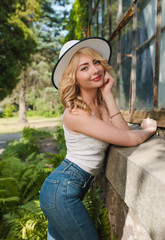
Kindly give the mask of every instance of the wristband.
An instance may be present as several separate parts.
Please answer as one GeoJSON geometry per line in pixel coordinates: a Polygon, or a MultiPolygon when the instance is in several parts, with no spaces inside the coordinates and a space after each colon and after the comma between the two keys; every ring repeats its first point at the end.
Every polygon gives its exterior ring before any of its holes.
{"type": "Polygon", "coordinates": [[[115,114],[109,117],[111,119],[117,115],[122,113],[120,111],[115,114]]]}

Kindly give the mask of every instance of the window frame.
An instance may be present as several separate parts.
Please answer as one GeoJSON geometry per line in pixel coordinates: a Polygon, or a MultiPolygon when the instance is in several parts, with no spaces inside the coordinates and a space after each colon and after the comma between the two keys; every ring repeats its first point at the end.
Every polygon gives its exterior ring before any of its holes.
{"type": "MultiPolygon", "coordinates": [[[[107,4],[109,8],[108,12],[109,14],[109,23],[108,21],[109,26],[108,41],[111,42],[117,40],[119,46],[121,35],[122,29],[132,20],[133,24],[132,29],[132,52],[130,57],[132,57],[132,66],[135,66],[135,68],[131,68],[130,84],[129,105],[129,111],[122,111],[125,118],[127,122],[134,123],[140,123],[144,118],[149,117],[157,120],[159,127],[165,127],[165,109],[158,109],[158,95],[159,73],[160,50],[161,32],[165,31],[161,28],[162,0],[157,0],[157,6],[156,27],[156,31],[147,41],[143,42],[140,46],[136,47],[136,41],[137,19],[137,6],[138,0],[134,0],[130,6],[127,10],[122,17],[121,10],[117,17],[121,20],[117,24],[113,32],[111,32],[112,26],[112,0],[107,0],[107,4]],[[154,77],[153,100],[153,109],[147,110],[141,110],[135,109],[136,96],[136,53],[138,49],[144,46],[153,40],[155,38],[155,56],[154,77]]],[[[103,4],[102,7],[102,17],[103,21],[101,27],[102,25],[101,37],[105,37],[105,33],[103,30],[105,18],[104,19],[103,15],[105,11],[104,5],[106,0],[90,0],[90,3],[94,3],[92,8],[91,15],[89,15],[89,36],[94,36],[94,32],[98,36],[99,31],[99,27],[96,22],[94,26],[92,21],[92,20],[98,10],[99,4],[103,4]],[[97,26],[97,32],[91,30],[93,27],[96,28],[97,26]]],[[[120,76],[120,72],[119,67],[120,69],[121,56],[120,47],[118,48],[118,54],[119,59],[117,59],[117,86],[119,86],[120,76]]],[[[121,0],[118,0],[118,4],[122,2],[121,0]]]]}

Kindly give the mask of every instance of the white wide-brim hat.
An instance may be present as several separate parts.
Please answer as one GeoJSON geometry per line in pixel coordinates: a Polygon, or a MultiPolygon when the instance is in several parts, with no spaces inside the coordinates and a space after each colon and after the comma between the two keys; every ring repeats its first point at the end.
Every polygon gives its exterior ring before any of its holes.
{"type": "Polygon", "coordinates": [[[54,86],[54,87],[58,89],[60,81],[61,81],[63,73],[75,53],[82,48],[86,47],[91,48],[98,52],[103,58],[107,59],[108,63],[110,61],[112,50],[111,51],[111,46],[109,42],[103,38],[97,37],[89,37],[91,38],[86,38],[82,40],[78,41],[79,40],[71,40],[64,44],[61,50],[59,55],[59,59],[54,68],[52,74],[52,82],[54,86]]]}

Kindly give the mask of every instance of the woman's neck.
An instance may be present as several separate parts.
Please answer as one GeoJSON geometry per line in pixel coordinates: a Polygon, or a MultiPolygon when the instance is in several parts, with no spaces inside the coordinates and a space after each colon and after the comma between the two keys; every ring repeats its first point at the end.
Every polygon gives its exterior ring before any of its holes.
{"type": "Polygon", "coordinates": [[[84,101],[88,104],[89,107],[90,105],[90,108],[94,107],[98,107],[98,106],[97,91],[89,91],[91,92],[87,91],[89,92],[83,91],[81,91],[80,95],[84,101]]]}

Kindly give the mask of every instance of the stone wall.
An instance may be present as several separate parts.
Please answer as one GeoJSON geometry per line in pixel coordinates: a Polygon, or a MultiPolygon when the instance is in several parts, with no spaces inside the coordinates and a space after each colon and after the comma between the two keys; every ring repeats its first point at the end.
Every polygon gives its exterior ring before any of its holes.
{"type": "Polygon", "coordinates": [[[123,147],[110,146],[107,152],[107,157],[102,172],[96,180],[96,184],[101,186],[106,206],[108,210],[112,233],[116,233],[117,240],[165,240],[165,139],[157,136],[155,136],[144,143],[137,147],[133,147],[129,148],[123,147]]]}

